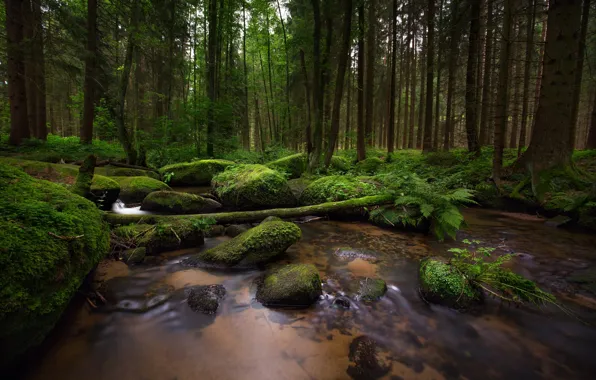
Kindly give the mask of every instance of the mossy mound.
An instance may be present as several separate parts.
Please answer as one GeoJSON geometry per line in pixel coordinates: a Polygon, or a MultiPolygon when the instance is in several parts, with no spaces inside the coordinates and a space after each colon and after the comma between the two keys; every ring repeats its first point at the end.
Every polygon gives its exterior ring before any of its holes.
{"type": "Polygon", "coordinates": [[[209,185],[212,179],[216,174],[224,171],[229,166],[234,165],[234,162],[226,160],[211,159],[209,160],[203,160],[187,163],[180,163],[168,165],[163,167],[159,170],[162,176],[166,175],[168,173],[173,173],[173,175],[170,179],[170,184],[173,186],[200,186],[209,185]]]}
{"type": "Polygon", "coordinates": [[[125,203],[141,203],[146,196],[151,193],[157,191],[171,190],[171,188],[166,184],[158,180],[144,176],[139,176],[135,177],[110,177],[120,184],[120,199],[125,203]]]}
{"type": "Polygon", "coordinates": [[[300,197],[304,191],[313,181],[313,179],[305,178],[304,177],[300,178],[292,179],[288,180],[288,185],[296,199],[300,199],[300,197]]]}
{"type": "Polygon", "coordinates": [[[68,191],[65,187],[45,181],[32,178],[19,169],[4,164],[0,164],[0,276],[0,367],[10,362],[29,347],[40,343],[58,320],[72,297],[81,285],[84,278],[109,250],[109,230],[107,224],[103,222],[101,213],[93,203],[68,191]]]}
{"type": "Polygon", "coordinates": [[[355,298],[359,300],[370,302],[379,300],[387,291],[387,286],[385,281],[381,279],[369,278],[362,278],[357,280],[357,284],[355,287],[355,298]]]}
{"type": "Polygon", "coordinates": [[[319,179],[311,183],[302,193],[300,200],[300,204],[305,205],[310,205],[319,204],[327,202],[341,201],[351,199],[380,194],[379,184],[369,178],[359,177],[337,176],[327,176],[319,179]]]}
{"type": "Polygon", "coordinates": [[[96,173],[106,176],[119,177],[133,177],[144,176],[159,180],[162,178],[159,173],[153,171],[147,170],[120,167],[107,165],[103,167],[96,167],[96,173]]]}
{"type": "Polygon", "coordinates": [[[181,218],[178,218],[152,225],[144,224],[135,224],[118,227],[112,230],[117,239],[126,246],[139,247],[146,247],[146,255],[155,255],[164,252],[187,248],[191,248],[199,246],[204,243],[204,239],[203,226],[181,218]]]}
{"type": "Polygon", "coordinates": [[[383,164],[383,161],[379,158],[375,157],[371,157],[358,162],[355,167],[355,171],[360,174],[369,175],[373,175],[377,173],[383,164]]]}
{"type": "Polygon", "coordinates": [[[172,191],[157,191],[149,194],[144,198],[141,205],[141,209],[151,211],[176,214],[193,214],[213,212],[221,207],[221,204],[211,199],[204,198],[200,196],[192,194],[172,191]]]}
{"type": "Polygon", "coordinates": [[[256,297],[258,301],[267,306],[276,306],[307,307],[314,303],[319,298],[322,293],[321,282],[317,268],[311,264],[289,264],[270,271],[266,274],[258,286],[256,297]]]}
{"type": "Polygon", "coordinates": [[[93,198],[94,202],[104,208],[108,208],[118,199],[120,192],[120,186],[117,182],[110,178],[100,175],[95,174],[93,178],[90,190],[93,198]]]}
{"type": "Polygon", "coordinates": [[[298,178],[306,171],[307,165],[307,155],[304,153],[300,153],[291,155],[266,164],[266,166],[271,168],[280,172],[287,173],[289,177],[293,179],[298,178]]]}
{"type": "Polygon", "coordinates": [[[62,164],[56,164],[45,162],[21,159],[4,157],[0,157],[0,162],[9,165],[20,168],[26,173],[33,177],[50,181],[56,183],[73,184],[78,173],[78,167],[74,165],[62,164]]]}
{"type": "Polygon", "coordinates": [[[212,265],[227,267],[238,266],[249,266],[268,261],[284,253],[286,249],[298,241],[301,237],[301,229],[292,223],[279,221],[271,221],[257,226],[215,247],[190,257],[183,261],[183,264],[191,266],[212,265]]]}
{"type": "Polygon", "coordinates": [[[339,156],[332,156],[330,162],[330,169],[337,172],[344,173],[350,170],[352,166],[349,161],[349,160],[343,157],[339,156]]]}
{"type": "Polygon", "coordinates": [[[478,305],[483,302],[483,294],[480,289],[471,285],[462,274],[450,265],[438,259],[428,258],[421,261],[419,271],[420,293],[427,302],[438,304],[459,310],[466,310],[478,305]]]}
{"type": "Polygon", "coordinates": [[[282,174],[265,166],[253,164],[255,165],[239,165],[229,168],[223,172],[215,176],[212,181],[212,186],[215,192],[224,205],[246,210],[249,209],[257,209],[281,207],[291,207],[296,205],[296,200],[286,180],[282,174]]]}

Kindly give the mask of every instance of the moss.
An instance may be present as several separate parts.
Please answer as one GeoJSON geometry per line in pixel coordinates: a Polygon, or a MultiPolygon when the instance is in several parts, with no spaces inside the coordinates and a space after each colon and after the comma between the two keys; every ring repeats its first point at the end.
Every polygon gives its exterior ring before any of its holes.
{"type": "Polygon", "coordinates": [[[266,164],[269,167],[280,172],[288,174],[289,178],[298,178],[306,171],[307,165],[307,155],[304,153],[300,153],[291,155],[266,164]]]}
{"type": "Polygon", "coordinates": [[[349,161],[345,158],[340,156],[332,156],[331,159],[330,163],[330,167],[332,170],[340,173],[344,173],[350,170],[352,166],[349,161]]]}
{"type": "Polygon", "coordinates": [[[297,242],[301,237],[301,229],[292,223],[277,221],[273,221],[267,223],[261,224],[213,248],[190,257],[183,262],[186,265],[194,266],[201,265],[202,263],[229,267],[239,265],[243,266],[248,265],[254,265],[259,263],[268,261],[284,253],[288,247],[297,242]]]}
{"type": "Polygon", "coordinates": [[[439,304],[460,310],[468,309],[482,302],[483,298],[483,294],[481,290],[471,285],[463,275],[452,266],[437,259],[424,259],[420,264],[419,276],[420,282],[420,291],[425,300],[429,302],[439,304]]]}
{"type": "Polygon", "coordinates": [[[387,290],[387,286],[385,281],[381,279],[365,278],[358,280],[356,294],[355,298],[364,301],[377,301],[385,294],[387,290]]]}
{"type": "Polygon", "coordinates": [[[303,178],[300,178],[288,180],[288,185],[296,199],[299,199],[302,194],[307,187],[313,182],[313,179],[306,178],[302,177],[303,178]]]}
{"type": "Polygon", "coordinates": [[[380,193],[379,184],[367,178],[360,177],[338,176],[327,176],[319,179],[310,184],[303,192],[300,198],[300,203],[304,205],[313,205],[328,202],[332,202],[358,198],[372,195],[376,195],[380,193]]]}
{"type": "Polygon", "coordinates": [[[146,248],[144,247],[136,247],[138,248],[134,248],[126,250],[121,253],[121,256],[124,262],[128,264],[137,264],[142,263],[145,258],[146,254],[146,248]]]}
{"type": "Polygon", "coordinates": [[[270,271],[266,273],[257,290],[256,297],[258,301],[267,306],[301,306],[305,307],[310,305],[318,299],[322,293],[321,282],[317,268],[311,264],[290,264],[270,271]]]}
{"type": "Polygon", "coordinates": [[[296,200],[286,180],[282,174],[267,167],[262,165],[236,165],[217,175],[213,178],[212,185],[216,194],[222,201],[225,206],[230,206],[242,209],[256,209],[278,207],[288,207],[295,206],[296,200]]]}
{"type": "Polygon", "coordinates": [[[137,247],[146,247],[146,255],[155,255],[164,252],[187,248],[193,248],[204,244],[203,226],[186,219],[180,218],[175,218],[165,222],[161,222],[154,225],[142,224],[135,224],[117,227],[112,231],[116,238],[127,245],[137,247]]]}
{"type": "Polygon", "coordinates": [[[375,157],[371,157],[363,160],[357,163],[355,167],[355,171],[360,174],[373,175],[377,173],[383,164],[383,161],[379,158],[375,157]]]}
{"type": "Polygon", "coordinates": [[[95,168],[96,161],[97,159],[95,155],[90,155],[85,159],[80,167],[74,184],[70,189],[73,193],[86,198],[91,199],[91,186],[93,179],[95,168]]]}
{"type": "Polygon", "coordinates": [[[88,273],[109,250],[109,228],[102,220],[101,213],[93,203],[70,192],[62,186],[30,177],[21,170],[4,164],[0,164],[0,268],[0,366],[11,361],[30,346],[38,344],[53,327],[88,273]]]}
{"type": "Polygon", "coordinates": [[[115,166],[108,165],[103,167],[96,167],[96,173],[106,176],[121,177],[131,177],[144,176],[159,180],[162,178],[159,173],[153,171],[130,168],[119,167],[115,166]]]}
{"type": "Polygon", "coordinates": [[[140,203],[149,194],[156,191],[171,190],[167,184],[149,177],[139,176],[141,177],[112,177],[112,179],[119,183],[121,190],[120,197],[124,203],[140,203]]]}
{"type": "Polygon", "coordinates": [[[78,173],[78,167],[74,165],[60,164],[55,164],[44,162],[27,160],[12,158],[1,157],[0,162],[11,166],[18,167],[28,174],[38,179],[42,179],[57,183],[73,184],[78,173]]]}
{"type": "Polygon", "coordinates": [[[265,223],[279,221],[283,221],[282,219],[276,216],[268,216],[268,217],[264,219],[261,223],[265,223]]]}
{"type": "Polygon", "coordinates": [[[162,176],[168,173],[174,173],[170,180],[170,184],[174,186],[200,186],[209,185],[214,175],[223,171],[229,166],[234,165],[233,161],[210,159],[212,160],[203,160],[187,163],[181,163],[168,165],[161,168],[160,172],[162,176]]]}
{"type": "Polygon", "coordinates": [[[142,210],[179,214],[191,214],[212,212],[222,207],[221,204],[211,199],[204,198],[197,195],[186,193],[170,191],[158,191],[148,194],[144,199],[141,206],[142,210]]]}

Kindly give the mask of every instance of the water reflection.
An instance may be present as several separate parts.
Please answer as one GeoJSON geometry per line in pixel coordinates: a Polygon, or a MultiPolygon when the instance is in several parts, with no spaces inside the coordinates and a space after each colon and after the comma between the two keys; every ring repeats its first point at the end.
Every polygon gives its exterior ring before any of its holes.
{"type": "MultiPolygon", "coordinates": [[[[282,263],[308,262],[317,265],[323,280],[324,296],[308,310],[270,310],[254,301],[255,281],[264,269],[242,272],[217,272],[184,267],[179,264],[181,258],[199,251],[193,249],[164,256],[161,265],[134,267],[107,282],[110,304],[132,299],[142,303],[167,293],[168,299],[142,314],[107,308],[99,313],[82,306],[68,316],[70,322],[54,333],[54,340],[28,379],[276,379],[348,379],[351,373],[350,346],[359,336],[367,336],[378,345],[379,357],[390,366],[383,379],[449,379],[466,378],[511,379],[590,378],[596,371],[593,355],[596,330],[555,310],[536,311],[511,308],[491,301],[482,315],[468,315],[425,304],[418,296],[417,281],[418,260],[428,255],[444,254],[447,248],[459,243],[441,243],[419,234],[383,230],[367,224],[320,221],[301,225],[304,238],[290,248],[282,263]],[[193,285],[224,284],[228,293],[215,316],[193,313],[185,302],[183,288],[193,285]],[[351,296],[351,284],[361,276],[380,276],[388,282],[389,291],[379,302],[368,304],[351,300],[349,309],[333,307],[333,300],[340,295],[351,296]]],[[[523,252],[532,257],[515,264],[539,280],[555,276],[564,282],[563,268],[590,266],[594,264],[594,237],[545,228],[541,222],[516,219],[506,215],[473,210],[468,214],[469,227],[461,236],[481,240],[498,247],[500,251],[523,252]],[[564,267],[570,256],[574,265],[564,267]]],[[[585,320],[595,320],[592,309],[575,308],[585,320]]],[[[207,239],[205,249],[221,242],[223,238],[207,239]]]]}

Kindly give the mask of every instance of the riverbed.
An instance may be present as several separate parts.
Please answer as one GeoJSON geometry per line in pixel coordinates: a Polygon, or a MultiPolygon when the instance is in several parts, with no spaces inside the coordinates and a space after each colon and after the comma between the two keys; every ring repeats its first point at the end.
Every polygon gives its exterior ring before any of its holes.
{"type": "Polygon", "coordinates": [[[465,211],[468,226],[458,234],[458,241],[440,243],[430,236],[375,227],[367,223],[318,220],[300,225],[303,235],[300,242],[289,248],[286,255],[275,263],[312,263],[318,268],[323,282],[324,295],[315,305],[305,310],[267,309],[255,300],[255,282],[265,269],[226,272],[184,267],[179,263],[185,257],[221,243],[226,237],[208,238],[204,247],[163,254],[147,264],[129,267],[121,262],[103,262],[98,270],[105,272],[108,304],[95,309],[82,299],[75,300],[57,327],[44,344],[38,357],[29,363],[26,379],[96,380],[111,379],[340,379],[363,378],[405,379],[590,379],[596,372],[594,349],[596,345],[596,296],[569,279],[596,267],[596,236],[549,227],[539,217],[476,209],[465,211]],[[495,254],[512,253],[517,255],[510,264],[513,269],[536,281],[545,289],[558,292],[560,301],[572,314],[551,306],[544,309],[518,308],[489,299],[483,313],[465,314],[427,304],[419,297],[417,273],[419,259],[429,256],[447,256],[449,247],[461,247],[461,239],[476,239],[496,249],[495,254]],[[184,287],[223,283],[228,293],[215,316],[194,313],[185,302],[184,287]],[[334,305],[334,298],[350,295],[350,284],[361,277],[381,277],[388,283],[388,292],[379,302],[361,303],[351,296],[348,309],[334,305]],[[362,375],[354,358],[354,346],[363,337],[375,343],[375,371],[362,375]]]}

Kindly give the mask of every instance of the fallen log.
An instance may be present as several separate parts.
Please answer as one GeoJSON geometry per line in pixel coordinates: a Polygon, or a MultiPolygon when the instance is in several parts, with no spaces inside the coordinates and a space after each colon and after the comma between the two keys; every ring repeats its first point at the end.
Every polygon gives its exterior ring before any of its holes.
{"type": "Polygon", "coordinates": [[[282,218],[291,218],[307,216],[319,216],[341,211],[348,211],[361,208],[391,204],[394,199],[392,195],[377,195],[342,201],[330,202],[316,205],[291,208],[284,208],[253,211],[229,212],[204,214],[184,215],[131,215],[108,213],[104,213],[104,219],[112,225],[122,225],[134,223],[142,223],[153,224],[178,218],[191,219],[205,219],[210,218],[215,220],[215,224],[224,224],[237,223],[258,222],[270,216],[276,216],[282,218]]]}

